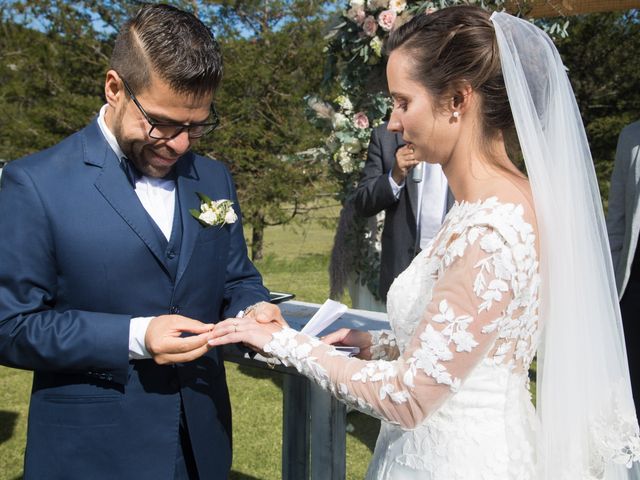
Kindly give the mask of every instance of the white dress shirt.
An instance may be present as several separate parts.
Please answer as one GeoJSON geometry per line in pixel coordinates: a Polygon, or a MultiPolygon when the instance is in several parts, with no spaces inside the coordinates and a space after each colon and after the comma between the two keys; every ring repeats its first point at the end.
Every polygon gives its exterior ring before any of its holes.
{"type": "MultiPolygon", "coordinates": [[[[169,241],[171,235],[175,206],[175,181],[142,176],[135,181],[135,191],[142,205],[169,241]]],[[[129,341],[129,359],[136,359],[152,358],[145,346],[145,337],[148,326],[153,317],[135,317],[130,320],[129,341]]],[[[107,104],[101,108],[98,118],[98,125],[104,137],[121,162],[125,156],[115,137],[106,124],[104,120],[107,104]]]]}
{"type": "MultiPolygon", "coordinates": [[[[424,164],[422,181],[418,183],[418,200],[416,220],[417,233],[419,240],[420,249],[424,249],[427,245],[435,236],[439,230],[446,213],[448,190],[448,183],[440,165],[427,163],[424,164]]],[[[392,170],[389,173],[389,181],[395,198],[398,199],[402,190],[406,184],[407,179],[399,186],[392,177],[392,170]]]]}

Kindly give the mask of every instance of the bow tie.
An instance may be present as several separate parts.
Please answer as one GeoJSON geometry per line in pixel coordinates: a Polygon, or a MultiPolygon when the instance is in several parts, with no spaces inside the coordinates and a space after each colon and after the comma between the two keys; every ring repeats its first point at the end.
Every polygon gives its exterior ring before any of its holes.
{"type": "Polygon", "coordinates": [[[121,167],[123,170],[129,182],[135,190],[136,181],[142,177],[141,173],[130,160],[126,157],[122,157],[120,163],[121,167]]]}

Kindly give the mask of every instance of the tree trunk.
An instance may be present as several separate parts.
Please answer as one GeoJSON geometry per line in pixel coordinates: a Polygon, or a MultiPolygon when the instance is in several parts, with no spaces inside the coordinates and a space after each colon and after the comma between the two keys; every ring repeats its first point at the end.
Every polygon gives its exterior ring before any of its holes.
{"type": "Polygon", "coordinates": [[[263,245],[265,224],[263,215],[259,214],[254,217],[252,224],[252,230],[251,253],[252,262],[253,261],[261,260],[263,257],[263,245]]]}

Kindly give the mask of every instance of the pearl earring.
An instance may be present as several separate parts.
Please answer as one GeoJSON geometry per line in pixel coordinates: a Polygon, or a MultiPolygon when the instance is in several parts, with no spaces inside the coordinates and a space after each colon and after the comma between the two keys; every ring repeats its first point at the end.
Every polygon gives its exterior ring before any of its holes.
{"type": "Polygon", "coordinates": [[[460,112],[458,111],[454,111],[452,114],[455,119],[458,119],[460,116],[460,112]]]}

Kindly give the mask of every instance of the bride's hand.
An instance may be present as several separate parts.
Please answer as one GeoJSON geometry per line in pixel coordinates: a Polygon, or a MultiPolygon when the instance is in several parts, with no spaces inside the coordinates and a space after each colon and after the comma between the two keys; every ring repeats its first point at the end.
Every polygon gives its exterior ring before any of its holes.
{"type": "Polygon", "coordinates": [[[370,333],[354,329],[342,328],[321,338],[323,342],[334,345],[354,347],[358,347],[360,351],[357,356],[358,358],[367,359],[371,359],[371,354],[370,350],[372,343],[372,339],[370,333]]]}
{"type": "Polygon", "coordinates": [[[255,350],[262,352],[264,347],[272,338],[272,334],[281,330],[288,325],[282,318],[283,325],[275,320],[267,323],[259,321],[252,315],[247,315],[246,317],[240,318],[231,318],[218,323],[214,327],[209,337],[208,343],[210,347],[214,347],[234,343],[242,343],[255,350]]]}
{"type": "Polygon", "coordinates": [[[274,322],[284,328],[288,326],[278,306],[265,301],[256,304],[248,309],[245,317],[249,318],[253,318],[259,323],[267,323],[274,322]]]}

